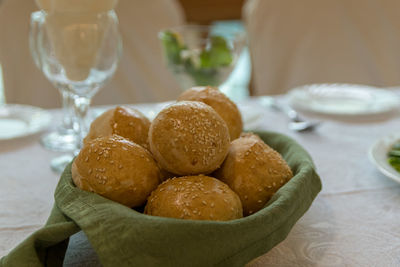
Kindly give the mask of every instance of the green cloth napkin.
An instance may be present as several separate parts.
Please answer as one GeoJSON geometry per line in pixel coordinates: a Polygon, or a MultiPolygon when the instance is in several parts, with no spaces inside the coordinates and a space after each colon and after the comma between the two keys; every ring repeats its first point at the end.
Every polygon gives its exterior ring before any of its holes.
{"type": "Polygon", "coordinates": [[[55,191],[55,205],[45,226],[30,236],[0,261],[0,266],[61,266],[69,237],[78,231],[83,230],[101,262],[105,266],[242,266],[256,257],[265,253],[286,238],[294,224],[308,209],[321,188],[321,182],[315,170],[312,160],[306,151],[297,143],[284,135],[267,132],[259,132],[260,137],[268,144],[281,153],[288,163],[295,175],[289,182],[280,189],[262,210],[250,216],[241,219],[225,222],[183,220],[145,215],[95,194],[80,190],[74,186],[71,178],[70,165],[66,168],[55,191]]]}

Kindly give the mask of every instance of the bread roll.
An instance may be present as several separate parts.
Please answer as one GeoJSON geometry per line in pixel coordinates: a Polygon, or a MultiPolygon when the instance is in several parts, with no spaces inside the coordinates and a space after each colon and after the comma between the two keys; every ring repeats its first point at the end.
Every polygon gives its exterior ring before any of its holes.
{"type": "Polygon", "coordinates": [[[238,108],[235,103],[230,100],[227,96],[218,90],[218,88],[207,86],[202,86],[198,87],[194,87],[184,92],[179,96],[178,101],[182,101],[186,100],[191,101],[199,101],[204,103],[212,107],[222,118],[226,123],[228,127],[231,141],[239,137],[243,129],[243,124],[240,112],[238,108]]]}
{"type": "Polygon", "coordinates": [[[242,202],[245,216],[252,214],[263,208],[277,190],[289,180],[293,175],[290,168],[280,154],[267,145],[257,136],[253,134],[245,134],[245,135],[233,141],[231,144],[228,155],[222,166],[215,173],[215,177],[228,184],[230,188],[238,194],[242,202]]]}
{"type": "Polygon", "coordinates": [[[242,218],[242,205],[238,196],[225,184],[214,178],[206,176],[185,176],[187,177],[173,178],[162,183],[151,195],[148,200],[145,210],[146,214],[164,217],[198,220],[211,220],[224,221],[242,218]]]}
{"type": "Polygon", "coordinates": [[[130,207],[137,207],[143,205],[150,194],[160,183],[160,172],[156,163],[149,152],[142,147],[130,141],[119,136],[114,135],[112,136],[100,137],[89,142],[84,146],[72,164],[72,178],[76,186],[84,190],[96,193],[104,197],[130,207]]]}
{"type": "Polygon", "coordinates": [[[139,111],[135,109],[126,107],[122,107],[118,106],[105,112],[94,120],[91,125],[90,130],[84,141],[86,143],[96,138],[115,134],[126,138],[148,149],[148,133],[150,125],[150,121],[139,111]]]}
{"type": "Polygon", "coordinates": [[[151,152],[161,167],[169,172],[180,175],[184,175],[205,174],[210,173],[219,167],[222,163],[228,151],[230,143],[229,133],[226,124],[220,116],[209,106],[201,102],[183,101],[171,105],[160,112],[151,124],[149,132],[149,143],[151,152]]]}

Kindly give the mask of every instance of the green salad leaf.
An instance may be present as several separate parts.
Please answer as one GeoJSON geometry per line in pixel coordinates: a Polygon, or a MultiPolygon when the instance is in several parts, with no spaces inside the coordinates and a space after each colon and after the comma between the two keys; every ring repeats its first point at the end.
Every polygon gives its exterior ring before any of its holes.
{"type": "Polygon", "coordinates": [[[168,62],[169,63],[177,64],[181,64],[182,63],[181,56],[181,51],[185,48],[181,43],[178,38],[177,34],[170,31],[165,31],[161,33],[162,35],[161,39],[165,52],[168,62]]]}
{"type": "Polygon", "coordinates": [[[391,148],[387,154],[388,158],[387,160],[388,162],[396,171],[400,172],[400,142],[396,142],[391,148]]]}
{"type": "Polygon", "coordinates": [[[396,171],[400,172],[400,158],[398,157],[390,157],[388,158],[388,162],[396,171]]]}
{"type": "Polygon", "coordinates": [[[205,86],[209,85],[212,86],[218,86],[219,82],[217,78],[218,73],[216,69],[212,68],[208,69],[202,68],[197,68],[189,58],[185,63],[185,71],[191,76],[194,81],[196,85],[205,86]]]}
{"type": "Polygon", "coordinates": [[[229,66],[232,62],[233,59],[231,50],[230,50],[226,41],[223,37],[219,36],[211,36],[211,43],[210,48],[202,51],[200,55],[200,68],[215,68],[223,66],[229,66]]]}

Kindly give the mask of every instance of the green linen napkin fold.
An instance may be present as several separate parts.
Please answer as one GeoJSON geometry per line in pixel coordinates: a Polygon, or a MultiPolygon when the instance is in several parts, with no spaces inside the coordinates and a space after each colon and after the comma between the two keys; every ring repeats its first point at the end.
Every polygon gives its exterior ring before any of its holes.
{"type": "Polygon", "coordinates": [[[291,139],[283,135],[269,132],[258,132],[261,138],[274,149],[281,153],[290,166],[295,176],[279,190],[262,210],[250,216],[241,219],[225,222],[184,220],[146,215],[92,193],[80,190],[74,186],[71,178],[70,165],[66,168],[55,191],[55,205],[45,226],[30,236],[0,261],[0,267],[13,266],[61,266],[69,237],[81,229],[86,234],[102,265],[109,266],[242,266],[254,258],[265,253],[286,238],[294,224],[308,209],[321,188],[321,183],[311,158],[301,146],[291,139]]]}

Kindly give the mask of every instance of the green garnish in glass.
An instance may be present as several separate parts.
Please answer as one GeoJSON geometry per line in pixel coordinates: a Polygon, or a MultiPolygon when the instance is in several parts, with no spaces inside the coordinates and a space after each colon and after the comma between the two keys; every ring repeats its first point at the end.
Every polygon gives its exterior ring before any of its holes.
{"type": "Polygon", "coordinates": [[[168,65],[177,72],[182,71],[182,70],[192,78],[196,85],[205,85],[218,86],[220,82],[218,78],[219,68],[230,66],[233,61],[233,53],[229,47],[227,40],[224,37],[216,35],[210,37],[209,43],[199,51],[189,50],[186,45],[182,42],[180,37],[178,34],[171,31],[165,31],[161,33],[161,38],[168,65]]]}
{"type": "Polygon", "coordinates": [[[161,38],[163,47],[169,64],[180,64],[182,63],[181,56],[181,51],[185,48],[178,38],[178,35],[172,32],[169,31],[165,31],[161,33],[161,38]]]}

